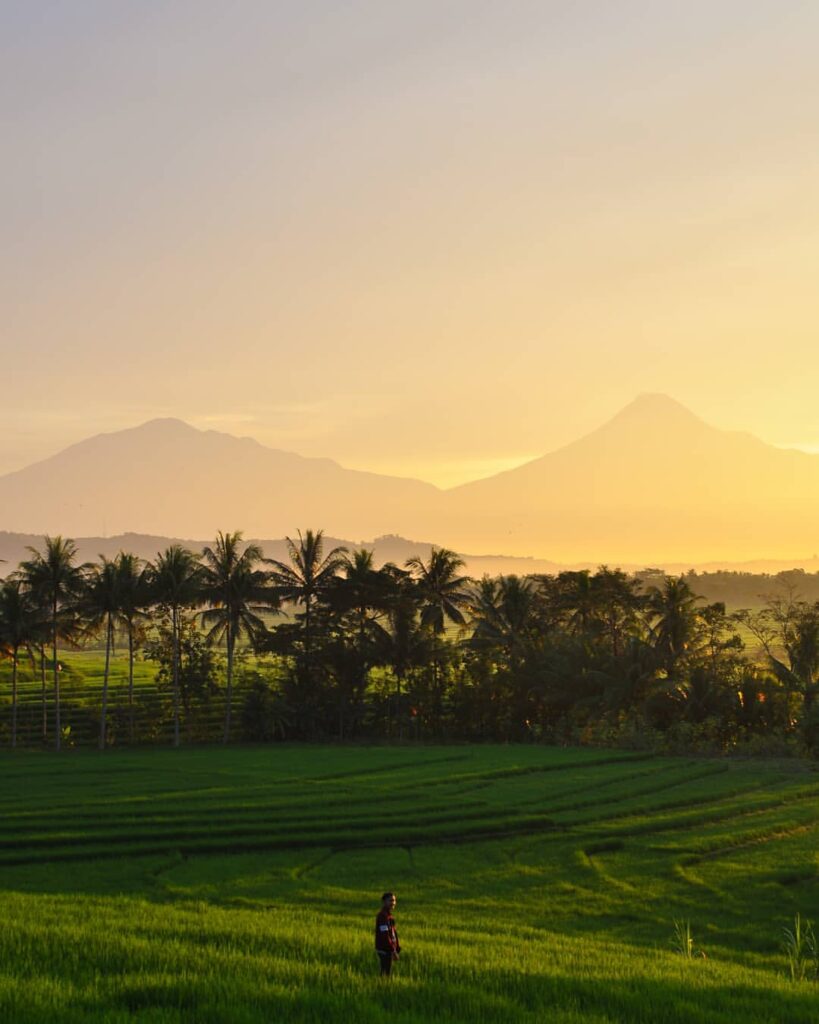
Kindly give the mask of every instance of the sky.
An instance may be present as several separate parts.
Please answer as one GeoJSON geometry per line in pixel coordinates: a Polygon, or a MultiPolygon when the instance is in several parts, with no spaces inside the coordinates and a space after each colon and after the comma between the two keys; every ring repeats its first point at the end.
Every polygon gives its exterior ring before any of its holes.
{"type": "Polygon", "coordinates": [[[0,0],[0,356],[0,472],[10,471],[93,434],[169,415],[352,467],[421,478],[445,486],[486,475],[558,447],[601,424],[640,392],[668,392],[715,426],[749,431],[772,443],[819,449],[819,60],[819,3],[788,0],[561,2],[526,0],[219,2],[0,0]]]}

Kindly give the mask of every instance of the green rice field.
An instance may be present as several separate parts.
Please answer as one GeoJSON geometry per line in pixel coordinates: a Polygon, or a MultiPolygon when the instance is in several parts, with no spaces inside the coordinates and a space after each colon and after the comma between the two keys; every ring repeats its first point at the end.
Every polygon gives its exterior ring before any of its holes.
{"type": "MultiPolygon", "coordinates": [[[[61,721],[70,731],[65,745],[93,745],[97,743],[104,674],[104,653],[99,649],[59,650],[58,657],[61,668],[61,721]]],[[[135,737],[138,742],[151,741],[170,742],[173,735],[170,688],[160,691],[156,682],[157,664],[137,656],[134,667],[134,701],[135,737]]],[[[19,677],[18,733],[20,745],[32,747],[52,744],[55,713],[51,668],[49,662],[46,681],[46,738],[43,740],[43,703],[39,667],[21,658],[19,677]]],[[[127,653],[116,651],[111,663],[108,700],[108,732],[110,743],[127,742],[129,714],[127,653]]],[[[221,691],[209,700],[206,706],[197,701],[196,716],[198,729],[215,742],[221,737],[224,719],[224,697],[221,691]]],[[[0,743],[8,743],[10,734],[11,668],[7,661],[0,665],[0,743]]]]}
{"type": "Polygon", "coordinates": [[[0,1021],[29,1022],[237,1022],[421,1022],[725,1022],[819,1022],[819,982],[791,980],[781,938],[797,913],[819,920],[819,773],[816,765],[672,759],[602,751],[527,747],[273,747],[4,754],[0,757],[0,1021]],[[404,952],[389,981],[378,978],[372,931],[381,892],[390,887],[398,896],[396,916],[404,952]],[[693,956],[681,953],[674,923],[690,922],[693,956]]]}

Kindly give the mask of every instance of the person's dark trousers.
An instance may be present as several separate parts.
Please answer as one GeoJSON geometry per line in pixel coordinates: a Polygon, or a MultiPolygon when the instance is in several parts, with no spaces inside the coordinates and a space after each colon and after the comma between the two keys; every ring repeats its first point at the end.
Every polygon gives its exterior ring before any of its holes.
{"type": "Polygon", "coordinates": [[[381,976],[389,976],[392,965],[392,953],[377,951],[380,963],[380,972],[381,976]]]}

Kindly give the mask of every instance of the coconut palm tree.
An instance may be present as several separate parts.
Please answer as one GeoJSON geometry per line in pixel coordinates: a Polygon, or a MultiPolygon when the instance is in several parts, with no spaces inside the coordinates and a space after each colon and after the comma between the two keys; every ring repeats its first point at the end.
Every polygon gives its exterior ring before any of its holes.
{"type": "Polygon", "coordinates": [[[195,606],[200,598],[200,566],[195,554],[178,544],[173,544],[157,556],[150,568],[151,589],[155,602],[165,609],[171,620],[172,640],[172,663],[174,726],[173,746],[178,748],[180,735],[179,697],[180,615],[183,608],[195,606]]]}
{"type": "Polygon", "coordinates": [[[440,642],[448,621],[462,627],[467,622],[463,611],[470,605],[469,577],[458,575],[465,563],[455,552],[433,546],[427,562],[416,556],[404,563],[413,575],[419,596],[421,624],[431,632],[436,642],[432,660],[432,681],[436,704],[436,717],[440,726],[442,707],[442,696],[440,682],[441,653],[443,649],[440,642]]]}
{"type": "Polygon", "coordinates": [[[787,658],[787,664],[769,652],[771,667],[777,679],[789,692],[801,694],[805,715],[810,712],[819,694],[819,602],[812,605],[802,602],[797,602],[789,606],[787,617],[781,620],[781,643],[787,658]]]}
{"type": "Polygon", "coordinates": [[[271,558],[264,561],[272,567],[269,576],[280,602],[304,605],[304,651],[306,667],[309,675],[312,662],[313,637],[313,626],[312,615],[315,604],[326,592],[339,572],[347,563],[347,548],[335,547],[325,557],[323,549],[323,532],[307,529],[304,535],[298,530],[298,542],[286,537],[286,542],[291,565],[271,558]]]}
{"type": "Polygon", "coordinates": [[[52,652],[52,663],[55,706],[55,747],[60,751],[62,734],[59,680],[60,666],[57,659],[57,639],[71,640],[77,634],[77,622],[72,610],[72,604],[80,594],[83,580],[83,568],[75,564],[77,550],[73,540],[46,536],[42,553],[33,547],[27,548],[32,557],[22,562],[19,569],[19,575],[35,602],[48,614],[52,652]]]}
{"type": "Polygon", "coordinates": [[[673,677],[677,666],[689,650],[695,638],[698,614],[696,606],[700,599],[691,589],[683,576],[666,578],[662,587],[651,587],[648,593],[646,604],[657,653],[669,677],[673,677]]]}
{"type": "Polygon", "coordinates": [[[536,627],[534,615],[535,609],[535,591],[532,583],[515,575],[494,578],[484,577],[478,585],[477,592],[470,606],[473,630],[470,645],[478,650],[487,649],[499,652],[511,666],[517,661],[536,627]]]}
{"type": "Polygon", "coordinates": [[[355,636],[355,645],[361,658],[373,624],[384,616],[389,608],[394,584],[392,577],[374,567],[374,551],[363,548],[353,552],[342,567],[341,574],[333,579],[334,585],[326,591],[326,599],[332,610],[343,622],[347,632],[355,636]]]}
{"type": "Polygon", "coordinates": [[[611,569],[605,565],[601,565],[593,577],[596,600],[596,609],[602,631],[607,637],[611,655],[616,658],[622,652],[625,640],[628,636],[639,634],[640,612],[644,604],[644,599],[638,592],[638,583],[620,569],[611,569]]]}
{"type": "Polygon", "coordinates": [[[134,743],[134,675],[135,647],[141,624],[148,618],[146,610],[151,604],[150,574],[148,569],[136,555],[121,551],[115,559],[117,578],[118,599],[116,617],[118,625],[123,628],[127,636],[128,650],[128,693],[129,715],[129,742],[134,743]]]}
{"type": "Polygon", "coordinates": [[[114,625],[120,609],[119,576],[117,563],[100,554],[100,562],[89,569],[77,606],[85,628],[92,633],[105,632],[105,652],[99,738],[98,743],[100,750],[105,750],[106,741],[107,712],[111,657],[114,641],[114,625]]]}
{"type": "Polygon", "coordinates": [[[376,636],[381,653],[381,661],[392,669],[396,684],[394,716],[397,720],[399,740],[404,738],[403,686],[411,669],[428,663],[431,659],[432,644],[429,631],[419,624],[420,594],[411,573],[389,562],[380,571],[385,580],[387,603],[387,621],[386,625],[376,624],[376,636]]]}
{"type": "Polygon", "coordinates": [[[374,551],[364,548],[354,551],[341,567],[341,575],[335,578],[336,585],[333,600],[334,607],[341,613],[351,613],[355,623],[355,632],[362,638],[373,610],[381,604],[383,588],[383,578],[374,565],[374,551]]]}
{"type": "Polygon", "coordinates": [[[379,623],[388,613],[393,596],[394,582],[388,574],[375,568],[373,551],[362,548],[353,552],[325,595],[325,601],[335,633],[331,654],[331,662],[338,689],[339,738],[343,738],[347,711],[352,710],[354,722],[360,708],[368,683],[370,670],[377,661],[382,645],[382,628],[379,623]]]}
{"type": "Polygon", "coordinates": [[[559,603],[564,617],[564,627],[566,631],[575,636],[579,635],[584,636],[589,633],[590,625],[596,616],[598,596],[593,578],[589,570],[560,572],[555,582],[559,603]]]}
{"type": "Polygon", "coordinates": [[[266,588],[267,574],[254,567],[264,558],[260,545],[250,544],[241,549],[242,533],[238,532],[224,534],[220,531],[213,546],[203,548],[200,584],[200,599],[209,606],[201,615],[203,623],[208,629],[208,642],[225,641],[227,659],[226,686],[226,704],[223,743],[230,741],[234,655],[236,642],[243,634],[252,640],[264,630],[265,625],[260,615],[274,598],[272,592],[266,588]]]}
{"type": "Polygon", "coordinates": [[[468,588],[469,578],[457,574],[466,564],[457,554],[447,549],[432,547],[429,559],[426,563],[418,556],[408,559],[405,565],[412,572],[416,582],[421,603],[421,623],[438,636],[445,632],[447,620],[462,627],[466,621],[462,610],[469,606],[471,595],[468,588]]]}
{"type": "Polygon", "coordinates": [[[36,622],[33,607],[20,579],[7,579],[0,584],[0,648],[11,658],[12,668],[12,694],[11,747],[16,747],[17,739],[18,695],[18,674],[19,654],[22,649],[30,649],[36,634],[36,622]]]}

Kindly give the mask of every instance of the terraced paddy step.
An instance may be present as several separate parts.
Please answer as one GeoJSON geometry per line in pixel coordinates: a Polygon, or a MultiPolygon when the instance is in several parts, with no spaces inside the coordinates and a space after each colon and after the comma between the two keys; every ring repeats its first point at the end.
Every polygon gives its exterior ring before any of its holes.
{"type": "Polygon", "coordinates": [[[819,920],[819,773],[816,766],[645,757],[613,752],[522,747],[339,748],[290,747],[0,755],[0,1019],[18,1022],[145,1020],[149,1022],[368,1021],[388,1015],[399,1021],[731,1022],[816,1021],[819,985],[791,985],[780,937],[796,911],[819,920]],[[387,887],[399,892],[399,922],[406,952],[389,987],[374,978],[371,927],[378,895],[387,887]],[[673,950],[674,921],[687,920],[707,960],[687,961],[673,950]]]}

